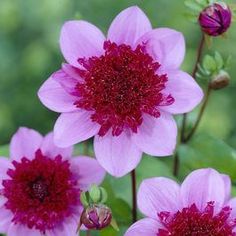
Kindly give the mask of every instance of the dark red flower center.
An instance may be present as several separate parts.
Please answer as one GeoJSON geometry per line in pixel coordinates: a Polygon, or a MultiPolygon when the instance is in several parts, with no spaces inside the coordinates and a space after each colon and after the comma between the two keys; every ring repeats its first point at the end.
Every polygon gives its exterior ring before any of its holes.
{"type": "Polygon", "coordinates": [[[48,186],[45,180],[39,179],[40,180],[36,180],[31,184],[30,188],[31,186],[32,194],[32,198],[38,199],[39,201],[43,202],[45,198],[49,195],[48,186]]]}
{"type": "Polygon", "coordinates": [[[159,63],[154,61],[152,57],[146,52],[145,45],[138,45],[134,50],[129,46],[124,44],[118,45],[107,40],[104,44],[104,55],[97,57],[92,57],[88,59],[83,58],[78,60],[81,65],[85,68],[79,72],[84,81],[83,83],[78,83],[76,87],[78,93],[80,97],[74,104],[79,108],[85,109],[92,112],[91,119],[100,125],[99,135],[103,137],[111,128],[113,137],[121,134],[124,129],[129,129],[136,133],[138,128],[142,123],[143,119],[141,114],[146,113],[157,118],[161,115],[157,106],[166,106],[171,104],[175,101],[170,94],[164,94],[165,85],[168,79],[166,74],[158,74],[159,63]]]}
{"type": "Polygon", "coordinates": [[[52,229],[62,223],[64,219],[72,215],[79,210],[76,208],[78,208],[80,193],[78,186],[77,178],[71,171],[69,162],[65,160],[59,155],[52,159],[43,155],[39,149],[35,154],[35,157],[32,161],[24,157],[19,162],[15,161],[12,162],[14,169],[9,169],[7,173],[10,178],[3,181],[3,195],[8,199],[4,206],[12,212],[14,216],[12,221],[17,224],[22,224],[32,228],[38,229],[42,232],[52,229]]]}
{"type": "Polygon", "coordinates": [[[222,208],[220,212],[214,215],[214,202],[209,202],[204,210],[205,211],[200,211],[194,204],[188,208],[184,208],[182,211],[178,211],[177,213],[173,215],[168,212],[161,212],[158,216],[164,227],[158,231],[157,236],[235,236],[236,234],[233,230],[236,226],[236,221],[231,219],[230,220],[231,208],[227,207],[222,208]]]}

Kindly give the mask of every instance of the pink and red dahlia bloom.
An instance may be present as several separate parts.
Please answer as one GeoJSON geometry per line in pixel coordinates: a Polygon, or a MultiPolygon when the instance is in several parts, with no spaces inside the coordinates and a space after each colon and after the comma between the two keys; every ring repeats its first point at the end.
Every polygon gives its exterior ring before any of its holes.
{"type": "Polygon", "coordinates": [[[64,24],[61,31],[60,42],[61,50],[68,64],[63,64],[61,69],[56,72],[43,84],[38,93],[41,102],[51,110],[61,113],[54,127],[54,140],[57,146],[65,147],[85,140],[95,136],[94,147],[97,160],[110,174],[119,177],[124,175],[135,168],[141,160],[142,152],[155,156],[167,156],[173,154],[176,145],[177,127],[172,115],[189,112],[200,103],[203,96],[202,90],[190,75],[180,70],[180,66],[184,58],[185,48],[184,35],[174,30],[166,28],[153,29],[149,20],[142,10],[135,6],[124,10],[114,19],[108,31],[107,38],[96,26],[84,21],[69,21],[64,24]]]}
{"type": "Polygon", "coordinates": [[[71,158],[73,147],[63,148],[58,148],[53,143],[53,137],[51,132],[43,138],[38,132],[25,128],[20,128],[13,137],[10,144],[10,159],[2,157],[0,159],[0,232],[12,236],[40,236],[44,235],[51,236],[56,236],[60,235],[67,236],[77,236],[76,232],[83,208],[80,202],[80,194],[82,190],[87,190],[91,184],[100,184],[105,176],[105,172],[99,165],[96,160],[88,157],[80,156],[71,158]]]}
{"type": "Polygon", "coordinates": [[[142,219],[131,226],[125,234],[125,236],[183,236],[192,235],[205,236],[209,235],[220,236],[236,236],[236,198],[230,200],[231,186],[230,178],[217,172],[215,169],[199,169],[188,175],[181,186],[174,181],[167,178],[161,177],[153,178],[144,180],[139,188],[138,197],[138,204],[141,211],[147,218],[142,219]]]}

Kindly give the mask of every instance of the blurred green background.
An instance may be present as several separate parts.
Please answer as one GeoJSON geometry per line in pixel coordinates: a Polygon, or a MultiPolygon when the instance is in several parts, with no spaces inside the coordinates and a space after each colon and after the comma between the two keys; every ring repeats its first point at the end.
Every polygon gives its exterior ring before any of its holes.
{"type": "MultiPolygon", "coordinates": [[[[52,73],[58,69],[63,61],[58,42],[61,25],[68,20],[82,18],[93,23],[102,29],[105,34],[113,18],[123,9],[132,5],[138,5],[147,13],[154,27],[169,27],[183,32],[186,39],[186,56],[183,66],[184,70],[191,72],[195,59],[196,50],[201,34],[198,25],[192,23],[185,18],[186,9],[183,0],[52,0],[0,0],[0,146],[9,143],[10,138],[19,126],[27,126],[38,130],[43,133],[50,131],[53,127],[57,114],[50,111],[41,104],[37,97],[37,92],[40,86],[52,73]]],[[[181,159],[184,164],[181,168],[181,177],[193,169],[205,166],[211,166],[230,175],[234,183],[236,179],[236,133],[236,77],[236,28],[235,23],[229,31],[226,39],[218,38],[214,40],[212,47],[209,51],[217,50],[226,58],[230,53],[233,59],[230,66],[231,81],[230,86],[222,90],[213,92],[208,106],[198,131],[198,135],[188,146],[182,145],[179,149],[181,159]]],[[[131,199],[129,176],[118,180],[108,177],[104,185],[108,190],[115,215],[122,229],[122,224],[127,225],[130,220],[130,208],[125,201],[131,199]]],[[[163,159],[157,159],[145,157],[138,169],[138,177],[139,183],[143,178],[160,175],[171,176],[171,158],[163,159]]],[[[190,121],[194,121],[197,112],[193,112],[190,116],[190,121]]],[[[117,235],[108,230],[100,235],[117,235]]],[[[0,155],[6,154],[6,149],[0,149],[0,155]]],[[[236,3],[236,0],[231,0],[227,3],[236,3]]],[[[119,235],[123,235],[122,231],[119,235]]]]}

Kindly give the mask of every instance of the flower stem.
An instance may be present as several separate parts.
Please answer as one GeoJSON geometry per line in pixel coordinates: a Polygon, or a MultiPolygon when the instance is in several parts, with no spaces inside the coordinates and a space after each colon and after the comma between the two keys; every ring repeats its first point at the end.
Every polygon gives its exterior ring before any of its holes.
{"type": "Polygon", "coordinates": [[[86,235],[87,236],[91,236],[90,230],[87,230],[86,235]]]}
{"type": "MultiPolygon", "coordinates": [[[[198,47],[196,60],[192,73],[192,77],[195,79],[198,68],[198,65],[201,59],[204,47],[205,42],[205,38],[203,33],[198,47]]],[[[186,113],[184,114],[183,115],[182,126],[180,134],[180,142],[181,144],[186,142],[185,134],[186,130],[187,118],[187,113],[186,113]]],[[[178,152],[176,152],[174,156],[173,174],[174,176],[178,176],[179,168],[179,164],[180,162],[178,152]]],[[[191,135],[187,141],[189,141],[194,133],[196,131],[194,130],[193,134],[191,135]]],[[[196,121],[199,123],[201,119],[202,115],[201,113],[199,121],[196,121]]],[[[202,112],[203,113],[205,109],[205,107],[204,108],[202,112]]],[[[198,125],[197,123],[195,130],[196,129],[198,125]]],[[[207,106],[205,105],[203,104],[205,106],[207,106]]]]}
{"type": "Polygon", "coordinates": [[[192,73],[192,77],[195,79],[198,68],[198,65],[201,59],[204,47],[205,42],[205,38],[204,34],[202,34],[198,49],[196,62],[192,73]]]}
{"type": "Polygon", "coordinates": [[[210,97],[211,90],[210,86],[208,86],[204,101],[201,108],[196,121],[193,127],[187,136],[184,140],[185,143],[189,141],[192,137],[196,131],[202,118],[204,112],[206,108],[206,106],[209,100],[209,95],[210,97]]]}
{"type": "Polygon", "coordinates": [[[87,141],[84,141],[83,146],[83,152],[85,155],[89,155],[89,140],[85,140],[87,141]]]}
{"type": "Polygon", "coordinates": [[[132,190],[132,201],[133,205],[132,212],[132,219],[133,223],[137,221],[137,204],[136,189],[136,173],[135,169],[131,172],[131,176],[132,190]]]}
{"type": "MultiPolygon", "coordinates": [[[[205,39],[204,34],[202,34],[200,42],[198,48],[196,60],[192,73],[192,77],[196,80],[196,74],[198,69],[198,65],[201,59],[204,47],[205,41],[205,39]]],[[[184,115],[183,113],[182,127],[180,140],[182,141],[180,142],[184,142],[185,138],[184,136],[185,134],[187,119],[187,113],[185,113],[184,115]]]]}
{"type": "Polygon", "coordinates": [[[174,160],[173,173],[174,176],[178,176],[179,166],[179,162],[180,162],[178,153],[176,152],[174,156],[174,160]]]}

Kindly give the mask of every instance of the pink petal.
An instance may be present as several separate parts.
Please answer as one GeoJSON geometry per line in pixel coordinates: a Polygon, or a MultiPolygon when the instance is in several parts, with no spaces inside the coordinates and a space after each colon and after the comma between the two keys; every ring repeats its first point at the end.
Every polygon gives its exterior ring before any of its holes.
{"type": "Polygon", "coordinates": [[[102,32],[95,26],[87,22],[83,21],[67,21],[63,26],[61,31],[60,40],[60,44],[61,50],[66,60],[72,65],[76,67],[81,67],[78,62],[78,58],[88,58],[94,56],[100,56],[103,52],[103,45],[105,38],[102,32]]]}
{"type": "Polygon", "coordinates": [[[52,77],[57,75],[53,74],[48,80],[46,80],[40,88],[38,92],[38,96],[41,102],[48,108],[53,111],[58,112],[69,112],[77,110],[76,106],[74,104],[75,100],[76,102],[76,97],[72,96],[67,92],[65,90],[60,83],[59,83],[52,77]]]}
{"type": "Polygon", "coordinates": [[[75,222],[68,224],[64,224],[64,227],[62,232],[59,232],[61,233],[56,235],[70,236],[77,236],[80,234],[77,234],[78,223],[79,219],[78,218],[77,222],[75,222]]]}
{"type": "Polygon", "coordinates": [[[43,139],[42,135],[36,131],[32,129],[22,127],[18,129],[18,130],[13,136],[10,143],[10,158],[13,160],[19,161],[24,157],[29,158],[27,159],[32,159],[35,157],[35,153],[40,147],[42,143],[43,139]]]}
{"type": "Polygon", "coordinates": [[[130,227],[127,231],[124,236],[157,236],[158,230],[161,228],[165,228],[156,220],[155,220],[148,218],[146,218],[138,221],[130,227]]]}
{"type": "Polygon", "coordinates": [[[190,112],[192,110],[200,103],[203,97],[203,92],[199,85],[196,82],[191,76],[186,73],[182,71],[172,70],[174,71],[169,71],[167,72],[168,80],[165,91],[167,94],[171,94],[172,96],[175,100],[173,104],[168,106],[164,106],[160,107],[160,109],[173,114],[178,114],[190,112]]]}
{"type": "Polygon", "coordinates": [[[112,136],[111,133],[106,134],[104,137],[96,136],[95,135],[94,146],[95,155],[98,161],[102,166],[108,172],[112,175],[117,177],[121,177],[127,174],[137,166],[140,161],[142,156],[142,152],[138,148],[132,141],[130,135],[123,132],[120,136],[112,136]]]}
{"type": "Polygon", "coordinates": [[[221,176],[224,182],[225,188],[225,201],[228,201],[230,199],[231,195],[231,180],[229,176],[227,175],[221,174],[221,176]]]}
{"type": "Polygon", "coordinates": [[[72,171],[73,171],[79,175],[79,184],[81,189],[84,190],[88,190],[89,187],[93,184],[100,185],[102,182],[105,176],[105,171],[94,158],[91,158],[83,156],[77,156],[79,157],[75,157],[70,160],[71,166],[72,171]]]}
{"type": "Polygon", "coordinates": [[[144,152],[150,155],[157,156],[165,156],[172,155],[174,151],[176,145],[177,133],[177,128],[176,123],[172,116],[166,113],[162,112],[160,117],[158,118],[151,117],[150,115],[143,115],[143,123],[139,128],[137,134],[133,134],[133,139],[137,146],[144,152]]]}
{"type": "MultiPolygon", "coordinates": [[[[13,168],[13,167],[9,159],[5,157],[0,157],[0,190],[3,186],[2,185],[2,180],[7,179],[9,179],[9,176],[7,174],[7,170],[11,168],[13,168]]],[[[1,202],[5,200],[1,199],[1,193],[0,195],[0,208],[1,206],[1,202]]]]}
{"type": "Polygon", "coordinates": [[[24,226],[25,225],[11,223],[9,226],[9,229],[7,235],[10,236],[42,236],[42,235],[39,230],[29,229],[28,227],[24,226]]]}
{"type": "MultiPolygon", "coordinates": [[[[0,210],[3,206],[7,201],[7,200],[4,196],[0,195],[0,210]]],[[[1,187],[2,189],[2,186],[1,187]]],[[[0,230],[0,232],[1,232],[1,231],[0,230]]]]}
{"type": "Polygon", "coordinates": [[[137,197],[138,199],[138,205],[141,212],[145,215],[154,219],[157,219],[158,212],[159,213],[163,211],[172,212],[176,212],[180,207],[180,196],[179,198],[180,189],[179,185],[175,182],[167,178],[161,177],[157,178],[152,178],[144,180],[141,184],[138,193],[137,197]]]}
{"type": "Polygon", "coordinates": [[[160,28],[150,31],[144,35],[138,40],[137,44],[145,44],[147,52],[158,62],[161,64],[161,68],[166,69],[178,69],[182,63],[185,55],[185,43],[184,36],[180,32],[167,28],[160,28]]]}
{"type": "Polygon", "coordinates": [[[99,126],[98,124],[91,121],[90,117],[90,113],[86,111],[80,110],[81,111],[70,113],[64,113],[60,115],[55,124],[54,129],[54,141],[57,146],[62,147],[67,147],[80,142],[88,139],[96,134],[99,130],[99,126]]]}
{"type": "Polygon", "coordinates": [[[6,233],[8,229],[10,224],[13,217],[12,213],[3,206],[1,207],[0,208],[0,233],[2,233],[6,234],[6,233]]]}
{"type": "Polygon", "coordinates": [[[78,226],[79,218],[72,218],[74,219],[70,219],[64,222],[63,227],[59,226],[61,227],[56,228],[51,231],[48,231],[46,235],[47,236],[76,236],[80,235],[76,233],[78,226]]]}
{"type": "Polygon", "coordinates": [[[66,148],[61,148],[55,145],[54,142],[53,138],[54,136],[52,132],[49,132],[44,138],[42,144],[41,149],[44,155],[45,155],[52,158],[57,157],[55,156],[60,155],[64,158],[70,158],[72,155],[73,150],[73,146],[70,146],[66,148]]]}
{"type": "MultiPolygon", "coordinates": [[[[69,95],[76,96],[78,97],[71,97],[69,98],[73,99],[73,103],[78,99],[79,93],[76,87],[79,82],[80,81],[75,78],[74,78],[69,75],[62,69],[53,74],[52,77],[56,82],[60,84],[62,88],[67,92],[65,93],[69,93],[69,95]]],[[[75,106],[73,106],[74,108],[75,111],[75,106]]]]}
{"type": "Polygon", "coordinates": [[[118,15],[116,17],[113,21],[109,29],[108,34],[108,40],[109,40],[118,44],[127,44],[133,46],[134,46],[136,41],[144,34],[152,29],[151,23],[145,14],[141,9],[136,6],[132,6],[124,10],[118,15]]]}
{"type": "Polygon", "coordinates": [[[186,177],[181,187],[181,198],[183,202],[183,207],[189,206],[195,203],[197,207],[201,210],[203,210],[206,206],[207,202],[214,201],[214,202],[217,207],[221,207],[224,204],[225,200],[225,184],[221,176],[216,170],[209,168],[207,169],[201,169],[194,171],[186,177]]]}
{"type": "Polygon", "coordinates": [[[69,64],[63,63],[62,66],[62,70],[68,75],[72,78],[76,79],[79,82],[83,82],[84,80],[84,79],[80,77],[79,73],[80,73],[78,68],[74,67],[69,64]]]}
{"type": "Polygon", "coordinates": [[[232,209],[230,217],[234,220],[235,218],[236,220],[236,198],[232,198],[226,205],[231,207],[232,209]]]}

